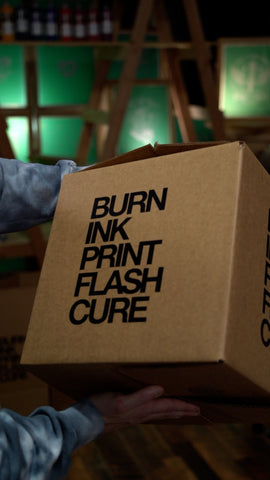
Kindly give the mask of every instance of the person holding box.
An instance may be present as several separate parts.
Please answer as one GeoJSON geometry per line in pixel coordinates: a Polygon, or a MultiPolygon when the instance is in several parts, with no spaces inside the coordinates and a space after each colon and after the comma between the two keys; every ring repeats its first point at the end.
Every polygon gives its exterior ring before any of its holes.
{"type": "MultiPolygon", "coordinates": [[[[39,407],[27,417],[5,408],[0,409],[0,480],[45,480],[61,479],[66,476],[71,466],[71,456],[75,450],[93,440],[103,433],[130,425],[189,416],[200,415],[199,407],[178,399],[165,397],[163,387],[159,385],[150,385],[130,394],[111,392],[96,394],[75,403],[65,410],[57,411],[50,406],[39,407]]],[[[54,214],[63,175],[76,172],[85,167],[80,167],[70,160],[60,160],[54,166],[35,163],[24,163],[19,160],[0,158],[0,234],[25,230],[52,219],[54,214]]]]}

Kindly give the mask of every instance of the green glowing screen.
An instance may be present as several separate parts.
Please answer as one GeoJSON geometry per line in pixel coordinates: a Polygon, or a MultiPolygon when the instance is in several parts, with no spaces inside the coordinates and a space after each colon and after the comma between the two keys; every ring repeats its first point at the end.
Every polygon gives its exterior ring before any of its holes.
{"type": "Polygon", "coordinates": [[[5,107],[22,107],[26,105],[26,89],[25,84],[24,61],[23,47],[16,45],[0,45],[0,106],[5,107]]]}
{"type": "MultiPolygon", "coordinates": [[[[71,159],[75,156],[83,124],[83,119],[71,117],[41,117],[40,122],[41,150],[43,156],[56,156],[63,159],[71,159]]],[[[96,161],[95,154],[95,142],[93,142],[88,159],[88,163],[92,163],[96,161]]]]}
{"type": "Polygon", "coordinates": [[[94,60],[93,49],[88,47],[68,47],[54,46],[53,48],[49,46],[38,46],[38,53],[38,102],[40,106],[51,105],[58,105],[83,104],[87,102],[92,87],[94,76],[94,60]]]}
{"type": "Polygon", "coordinates": [[[223,112],[225,117],[239,117],[266,116],[270,115],[270,44],[239,43],[235,44],[225,43],[221,46],[220,81],[220,108],[223,112]]]}
{"type": "Polygon", "coordinates": [[[170,143],[168,95],[166,86],[149,85],[147,86],[134,86],[132,93],[124,119],[118,144],[118,153],[120,154],[139,147],[149,143],[154,144],[155,142],[164,143],[170,143]]]}
{"type": "Polygon", "coordinates": [[[28,119],[24,117],[11,117],[7,118],[7,131],[9,138],[14,154],[15,158],[19,159],[25,162],[27,162],[29,158],[29,142],[28,140],[29,136],[28,119]]]}

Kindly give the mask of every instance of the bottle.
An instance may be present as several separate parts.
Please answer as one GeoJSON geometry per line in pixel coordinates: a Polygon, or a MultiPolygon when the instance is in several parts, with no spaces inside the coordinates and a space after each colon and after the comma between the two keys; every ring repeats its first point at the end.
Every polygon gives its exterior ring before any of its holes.
{"type": "Polygon", "coordinates": [[[104,2],[102,7],[101,14],[101,23],[100,27],[101,31],[101,36],[102,40],[108,41],[112,40],[113,34],[113,30],[112,19],[111,10],[109,4],[106,2],[104,2]]]}
{"type": "Polygon", "coordinates": [[[50,40],[57,40],[59,32],[58,31],[58,25],[57,12],[55,7],[54,6],[53,2],[49,2],[47,7],[46,8],[44,18],[45,16],[44,27],[44,33],[45,39],[50,40]]]}
{"type": "Polygon", "coordinates": [[[59,20],[59,31],[60,39],[64,41],[71,41],[72,39],[72,27],[71,10],[68,4],[67,3],[63,3],[60,9],[59,20]]]}
{"type": "Polygon", "coordinates": [[[96,41],[100,39],[100,30],[98,14],[98,9],[96,5],[97,4],[93,2],[90,7],[88,11],[87,33],[87,39],[90,41],[96,41]]]}
{"type": "Polygon", "coordinates": [[[19,40],[25,40],[29,38],[29,18],[27,9],[24,5],[22,1],[21,4],[16,8],[15,13],[14,24],[15,34],[15,38],[19,40]]]}
{"type": "Polygon", "coordinates": [[[30,38],[34,40],[39,40],[43,39],[44,35],[44,28],[41,9],[38,6],[37,2],[34,2],[34,4],[31,10],[30,15],[30,38]]]}
{"type": "Polygon", "coordinates": [[[13,41],[15,37],[14,32],[14,25],[12,16],[13,12],[13,8],[10,4],[6,2],[1,8],[1,24],[2,22],[1,28],[1,32],[2,40],[7,41],[13,41]]]}
{"type": "Polygon", "coordinates": [[[73,38],[76,40],[84,40],[86,37],[86,32],[84,20],[84,13],[81,5],[77,4],[74,11],[74,21],[73,38]]]}

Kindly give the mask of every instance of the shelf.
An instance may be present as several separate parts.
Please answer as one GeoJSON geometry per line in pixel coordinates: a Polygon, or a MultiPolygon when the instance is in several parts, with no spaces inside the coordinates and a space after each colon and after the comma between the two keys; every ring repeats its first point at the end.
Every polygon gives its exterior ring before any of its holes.
{"type": "MultiPolygon", "coordinates": [[[[130,44],[130,42],[124,41],[97,41],[93,42],[85,40],[83,41],[77,41],[65,42],[57,40],[56,41],[50,40],[52,41],[35,41],[31,40],[21,41],[9,41],[9,42],[0,40],[0,45],[18,45],[26,47],[48,46],[75,47],[81,47],[85,46],[90,47],[107,47],[128,47],[130,44]]],[[[143,43],[143,48],[171,49],[184,50],[193,50],[192,42],[169,42],[151,41],[147,41],[143,43]]],[[[209,46],[216,46],[218,42],[205,42],[209,46]]]]}

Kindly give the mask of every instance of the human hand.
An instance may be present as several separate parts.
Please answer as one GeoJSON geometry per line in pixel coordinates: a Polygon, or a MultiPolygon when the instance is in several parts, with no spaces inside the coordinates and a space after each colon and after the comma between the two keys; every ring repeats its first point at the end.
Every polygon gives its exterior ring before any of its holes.
{"type": "Polygon", "coordinates": [[[199,407],[181,400],[173,398],[161,398],[164,393],[163,387],[154,385],[145,387],[131,394],[105,393],[91,395],[90,399],[94,404],[103,416],[105,424],[104,431],[106,432],[118,429],[126,426],[144,423],[158,420],[171,419],[177,419],[186,416],[195,416],[200,414],[199,407]]]}

